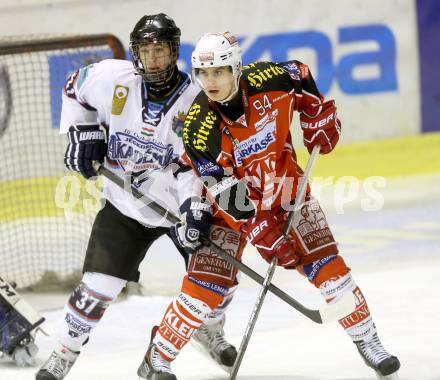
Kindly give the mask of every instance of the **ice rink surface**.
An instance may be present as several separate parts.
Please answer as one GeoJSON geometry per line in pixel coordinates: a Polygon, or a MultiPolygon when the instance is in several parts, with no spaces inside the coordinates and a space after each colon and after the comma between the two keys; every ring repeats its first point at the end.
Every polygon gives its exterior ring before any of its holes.
{"type": "MultiPolygon", "coordinates": [[[[384,346],[401,360],[400,378],[404,380],[440,380],[440,202],[438,197],[422,198],[385,203],[383,210],[372,212],[350,209],[343,215],[329,212],[328,218],[336,238],[340,243],[340,251],[352,270],[354,277],[367,299],[384,346]]],[[[319,325],[310,321],[269,293],[264,305],[242,364],[238,378],[244,380],[347,380],[376,379],[374,372],[364,365],[354,346],[338,324],[319,325]]],[[[124,380],[137,379],[136,370],[147,347],[151,325],[158,324],[171,297],[152,297],[130,296],[110,307],[67,378],[71,380],[124,380]]],[[[239,345],[259,289],[249,280],[242,276],[242,282],[227,314],[226,335],[233,344],[239,345]]],[[[179,380],[214,380],[227,379],[226,373],[188,344],[172,366],[179,380]]],[[[278,269],[273,282],[311,308],[324,304],[318,292],[295,272],[278,269]]],[[[47,320],[44,328],[52,335],[48,337],[39,334],[37,342],[40,347],[38,365],[42,364],[52,350],[57,323],[61,319],[60,296],[57,296],[57,309],[43,312],[47,320]]],[[[36,368],[17,369],[9,363],[0,363],[0,380],[18,380],[33,379],[36,368]]],[[[244,261],[264,274],[266,266],[254,251],[248,250],[244,261]]],[[[143,274],[143,285],[148,289],[148,279],[161,278],[161,268],[149,266],[151,275],[143,274]]],[[[180,273],[174,273],[174,279],[169,273],[165,276],[171,287],[178,288],[180,273]]],[[[170,247],[168,242],[163,241],[153,247],[155,252],[162,252],[170,247]]],[[[151,263],[160,263],[156,253],[151,253],[151,263]]],[[[170,267],[180,265],[173,262],[170,267]]]]}

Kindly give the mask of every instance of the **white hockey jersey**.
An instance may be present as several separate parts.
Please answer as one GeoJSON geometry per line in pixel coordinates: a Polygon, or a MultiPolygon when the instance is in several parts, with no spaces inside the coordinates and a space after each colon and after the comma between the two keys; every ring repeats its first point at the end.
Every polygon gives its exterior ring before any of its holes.
{"type": "MultiPolygon", "coordinates": [[[[179,160],[184,151],[181,132],[185,115],[195,97],[201,90],[192,84],[188,75],[183,73],[184,81],[163,106],[163,110],[152,118],[145,106],[147,90],[140,76],[136,75],[132,63],[128,61],[110,59],[82,68],[70,77],[64,90],[61,118],[60,133],[67,133],[70,126],[85,123],[99,123],[109,127],[107,158],[104,165],[122,178],[131,172],[136,173],[143,172],[148,175],[148,180],[141,181],[136,185],[141,192],[147,195],[177,215],[179,205],[196,191],[194,185],[199,182],[191,170],[179,174],[176,179],[173,175],[176,165],[170,164],[174,161],[179,160]]],[[[149,226],[160,226],[167,227],[171,224],[159,216],[152,210],[108,180],[104,179],[103,195],[123,214],[149,226]]]]}

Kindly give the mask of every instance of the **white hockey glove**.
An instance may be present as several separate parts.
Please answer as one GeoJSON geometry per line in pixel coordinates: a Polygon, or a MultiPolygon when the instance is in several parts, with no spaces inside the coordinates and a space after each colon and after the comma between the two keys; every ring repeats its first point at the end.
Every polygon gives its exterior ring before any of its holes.
{"type": "Polygon", "coordinates": [[[212,216],[212,207],[207,201],[199,198],[189,198],[180,206],[181,218],[182,221],[171,227],[170,234],[175,244],[189,252],[192,253],[203,245],[200,240],[201,235],[207,236],[210,228],[210,223],[212,216]]]}
{"type": "Polygon", "coordinates": [[[107,152],[107,133],[106,128],[97,124],[86,124],[82,125],[78,124],[69,128],[68,136],[69,142],[65,154],[64,163],[69,170],[79,172],[87,179],[97,176],[97,172],[93,166],[93,161],[103,162],[107,152]]]}

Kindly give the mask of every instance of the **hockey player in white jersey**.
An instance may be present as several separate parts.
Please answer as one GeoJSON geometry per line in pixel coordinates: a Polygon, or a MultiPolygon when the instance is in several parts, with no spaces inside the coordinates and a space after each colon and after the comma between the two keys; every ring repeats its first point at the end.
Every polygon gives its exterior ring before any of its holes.
{"type": "MultiPolygon", "coordinates": [[[[130,51],[133,62],[121,60],[107,60],[83,68],[71,75],[64,88],[60,133],[66,133],[69,141],[65,156],[65,164],[69,169],[79,172],[87,179],[95,177],[97,173],[93,164],[97,160],[141,191],[181,216],[183,221],[198,233],[207,233],[209,229],[210,207],[204,205],[202,198],[198,198],[197,188],[191,185],[197,181],[194,173],[179,159],[184,150],[181,135],[185,113],[199,91],[191,82],[190,77],[177,69],[180,40],[180,30],[171,18],[162,14],[141,17],[130,36],[130,51]]],[[[71,295],[65,307],[63,326],[57,347],[36,375],[37,380],[64,379],[79,355],[81,348],[88,340],[91,332],[99,322],[108,306],[117,296],[128,281],[137,281],[139,277],[138,267],[152,243],[161,236],[169,233],[171,224],[111,182],[104,179],[105,205],[96,216],[85,257],[82,280],[71,295]]],[[[214,311],[206,323],[201,341],[220,365],[232,366],[236,356],[236,349],[225,340],[223,330],[225,307],[233,296],[230,290],[223,304],[214,311]]],[[[157,351],[150,351],[147,356],[151,366],[148,379],[175,379],[168,361],[157,351]]],[[[199,241],[190,234],[182,237],[190,246],[191,240],[199,241]]]]}

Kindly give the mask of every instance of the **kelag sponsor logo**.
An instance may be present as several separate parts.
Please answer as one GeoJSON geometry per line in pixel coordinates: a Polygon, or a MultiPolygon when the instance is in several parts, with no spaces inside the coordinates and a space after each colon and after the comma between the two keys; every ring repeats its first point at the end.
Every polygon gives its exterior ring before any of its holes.
{"type": "MultiPolygon", "coordinates": [[[[329,92],[332,86],[337,84],[342,92],[351,95],[358,95],[397,91],[398,87],[396,64],[396,38],[392,31],[386,24],[371,24],[369,25],[358,25],[342,26],[337,29],[337,43],[333,43],[328,35],[322,31],[311,30],[259,35],[250,45],[243,55],[243,63],[249,63],[261,60],[271,60],[277,62],[283,62],[293,59],[302,60],[294,54],[295,49],[312,49],[316,55],[316,67],[312,73],[321,92],[325,94],[329,92]],[[366,77],[360,77],[354,73],[363,66],[375,66],[377,74],[366,77]],[[359,43],[375,44],[376,48],[369,48],[359,51],[359,43]],[[334,50],[338,50],[337,55],[334,50]]],[[[191,69],[191,53],[194,48],[193,44],[183,43],[180,50],[181,68],[187,71],[191,69]]],[[[238,39],[242,43],[247,39],[242,37],[238,39]]],[[[312,62],[303,62],[308,65],[312,62]]]]}

